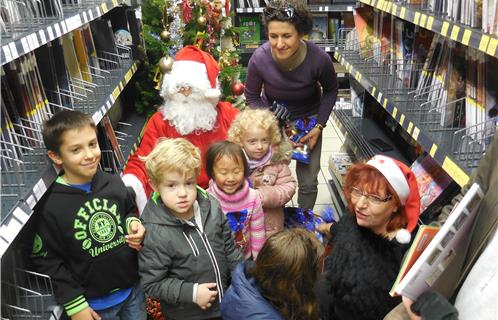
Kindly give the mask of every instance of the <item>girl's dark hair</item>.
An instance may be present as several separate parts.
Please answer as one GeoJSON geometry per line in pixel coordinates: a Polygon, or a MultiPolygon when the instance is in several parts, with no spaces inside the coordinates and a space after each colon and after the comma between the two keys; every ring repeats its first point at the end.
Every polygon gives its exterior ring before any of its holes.
{"type": "Polygon", "coordinates": [[[48,120],[44,122],[42,133],[44,143],[47,150],[59,153],[62,142],[62,136],[66,131],[73,130],[77,130],[87,126],[89,126],[97,130],[92,117],[79,111],[69,110],[64,109],[56,113],[48,120]]]}
{"type": "Polygon", "coordinates": [[[239,145],[232,142],[226,141],[221,141],[212,144],[208,149],[205,156],[206,170],[207,174],[210,179],[213,179],[214,175],[214,171],[213,169],[215,162],[219,160],[222,156],[227,156],[238,164],[242,164],[244,168],[244,176],[247,177],[249,176],[249,166],[246,158],[244,153],[242,149],[239,145]]]}
{"type": "Polygon", "coordinates": [[[281,230],[268,238],[258,255],[254,266],[247,269],[247,274],[254,278],[259,287],[264,298],[274,306],[285,319],[294,320],[302,319],[313,320],[319,319],[318,314],[318,301],[313,289],[319,277],[322,261],[323,247],[314,234],[304,229],[298,228],[281,230]]]}
{"type": "Polygon", "coordinates": [[[269,22],[274,21],[288,22],[292,24],[300,34],[308,34],[312,30],[313,24],[312,15],[307,6],[298,0],[274,0],[264,9],[262,17],[265,28],[267,31],[269,22]]]}

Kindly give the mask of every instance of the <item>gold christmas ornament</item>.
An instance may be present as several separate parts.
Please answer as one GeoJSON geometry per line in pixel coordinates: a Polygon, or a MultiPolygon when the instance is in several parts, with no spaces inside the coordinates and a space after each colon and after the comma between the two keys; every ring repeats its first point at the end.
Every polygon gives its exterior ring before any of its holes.
{"type": "Polygon", "coordinates": [[[159,67],[162,73],[167,73],[171,71],[173,66],[174,61],[172,57],[168,56],[164,56],[166,57],[162,57],[159,62],[159,67]]]}
{"type": "Polygon", "coordinates": [[[163,30],[160,34],[160,38],[164,41],[166,42],[169,41],[171,35],[170,31],[165,29],[166,30],[163,30]]]}
{"type": "Polygon", "coordinates": [[[207,24],[207,20],[206,17],[205,17],[201,15],[201,17],[200,15],[197,19],[197,23],[202,26],[205,26],[207,24]]]}

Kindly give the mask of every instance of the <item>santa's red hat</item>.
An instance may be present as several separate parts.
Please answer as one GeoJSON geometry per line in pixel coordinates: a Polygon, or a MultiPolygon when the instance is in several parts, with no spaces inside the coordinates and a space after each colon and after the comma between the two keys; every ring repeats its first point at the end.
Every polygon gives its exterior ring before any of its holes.
{"type": "Polygon", "coordinates": [[[369,160],[366,164],[375,168],[382,173],[382,174],[396,192],[402,205],[404,206],[404,210],[407,221],[406,229],[399,230],[396,235],[397,242],[406,243],[410,242],[410,232],[412,232],[416,226],[418,221],[420,210],[420,199],[418,187],[415,175],[409,167],[403,163],[399,161],[389,157],[381,155],[376,155],[369,160]]]}
{"type": "Polygon", "coordinates": [[[174,64],[170,73],[164,75],[162,93],[163,96],[168,93],[168,87],[174,91],[174,86],[179,83],[183,83],[199,89],[204,93],[205,97],[211,100],[216,100],[220,97],[221,93],[217,79],[220,69],[215,59],[208,53],[192,45],[184,47],[177,52],[174,64]]]}

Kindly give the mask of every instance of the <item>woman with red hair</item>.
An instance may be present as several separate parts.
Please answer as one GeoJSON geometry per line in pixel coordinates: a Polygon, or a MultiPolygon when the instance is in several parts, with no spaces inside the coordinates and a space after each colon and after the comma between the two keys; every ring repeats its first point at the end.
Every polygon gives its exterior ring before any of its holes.
{"type": "MultiPolygon", "coordinates": [[[[377,155],[366,163],[357,164],[351,167],[345,179],[344,192],[348,206],[348,213],[344,214],[340,221],[330,227],[329,235],[332,251],[326,260],[324,274],[318,286],[320,301],[320,310],[322,319],[356,319],[381,319],[395,306],[400,302],[400,298],[392,298],[388,293],[399,271],[402,259],[410,241],[410,234],[417,225],[420,207],[418,188],[414,174],[405,164],[385,156],[377,155]]],[[[322,229],[328,225],[321,225],[322,229]]]]}

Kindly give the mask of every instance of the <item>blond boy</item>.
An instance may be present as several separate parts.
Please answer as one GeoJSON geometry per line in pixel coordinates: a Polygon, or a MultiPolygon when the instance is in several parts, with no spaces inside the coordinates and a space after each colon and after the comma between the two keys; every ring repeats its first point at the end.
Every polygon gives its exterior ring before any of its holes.
{"type": "Polygon", "coordinates": [[[236,250],[231,231],[217,201],[204,190],[195,185],[201,169],[200,151],[194,145],[182,138],[161,140],[149,155],[143,158],[148,176],[154,192],[148,201],[141,217],[147,231],[142,249],[139,254],[139,271],[145,292],[152,297],[160,299],[163,313],[166,319],[211,319],[220,317],[219,304],[230,279],[230,275],[241,258],[240,252],[236,250]]]}

